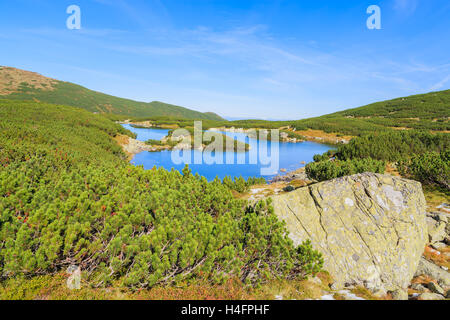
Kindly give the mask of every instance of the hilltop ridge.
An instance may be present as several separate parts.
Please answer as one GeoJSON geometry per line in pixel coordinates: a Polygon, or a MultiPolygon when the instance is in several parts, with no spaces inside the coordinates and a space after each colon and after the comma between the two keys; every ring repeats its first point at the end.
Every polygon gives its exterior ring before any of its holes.
{"type": "Polygon", "coordinates": [[[92,112],[101,113],[108,113],[133,117],[171,117],[185,119],[224,120],[218,115],[211,112],[203,113],[186,108],[158,101],[148,102],[141,102],[114,96],[91,90],[79,85],[46,77],[37,73],[32,72],[10,67],[0,66],[0,97],[5,99],[16,100],[31,100],[49,103],[79,107],[92,112]]]}

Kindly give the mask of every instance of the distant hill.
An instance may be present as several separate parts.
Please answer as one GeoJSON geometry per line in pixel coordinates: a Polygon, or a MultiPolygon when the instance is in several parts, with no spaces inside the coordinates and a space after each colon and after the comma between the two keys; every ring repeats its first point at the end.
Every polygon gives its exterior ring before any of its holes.
{"type": "Polygon", "coordinates": [[[51,79],[36,73],[9,67],[0,67],[0,98],[18,100],[31,100],[49,103],[79,107],[92,112],[107,113],[133,117],[168,117],[184,119],[195,119],[224,120],[220,116],[212,112],[202,113],[182,107],[157,101],[148,103],[135,101],[117,97],[94,91],[72,83],[51,79]]]}
{"type": "Polygon", "coordinates": [[[382,131],[390,129],[401,130],[418,129],[447,132],[450,131],[450,90],[434,92],[389,100],[375,103],[357,108],[350,109],[319,117],[290,122],[298,130],[313,129],[322,130],[328,132],[335,132],[354,135],[360,135],[365,133],[382,131]]]}
{"type": "Polygon", "coordinates": [[[339,112],[332,114],[333,115],[337,115],[359,117],[381,117],[395,119],[410,119],[431,120],[448,119],[450,116],[450,90],[446,90],[444,91],[434,92],[393,99],[393,100],[378,102],[364,106],[339,112]]]}

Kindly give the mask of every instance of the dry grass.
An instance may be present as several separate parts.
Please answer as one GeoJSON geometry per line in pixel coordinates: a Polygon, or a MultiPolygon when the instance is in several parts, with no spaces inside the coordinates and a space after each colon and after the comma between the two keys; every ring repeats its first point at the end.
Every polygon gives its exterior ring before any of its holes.
{"type": "MultiPolygon", "coordinates": [[[[150,289],[134,291],[123,286],[120,280],[114,282],[109,288],[94,288],[84,281],[80,290],[71,290],[67,288],[66,282],[69,276],[64,273],[37,277],[30,279],[10,279],[0,284],[0,300],[274,300],[277,296],[281,296],[283,300],[290,300],[321,299],[322,296],[331,294],[329,287],[333,281],[328,273],[322,272],[316,275],[322,282],[310,280],[274,280],[255,288],[244,285],[238,280],[231,279],[221,285],[212,285],[206,282],[188,283],[165,287],[163,286],[150,289]]],[[[388,297],[382,298],[377,298],[364,288],[357,288],[351,291],[358,296],[372,300],[388,299],[388,297]]],[[[342,295],[335,293],[333,297],[337,300],[347,299],[342,295]]]]}
{"type": "Polygon", "coordinates": [[[385,173],[388,174],[399,177],[401,177],[400,173],[398,172],[397,168],[394,167],[393,164],[389,163],[386,164],[386,169],[385,173]]]}
{"type": "MultiPolygon", "coordinates": [[[[311,300],[319,299],[326,294],[328,294],[329,288],[326,282],[322,281],[322,284],[320,284],[310,280],[292,281],[281,280],[279,281],[274,281],[264,285],[260,288],[254,291],[253,294],[257,299],[266,300],[273,300],[277,296],[281,296],[285,300],[300,300],[313,299],[311,300]]],[[[320,279],[321,274],[317,275],[320,279]]]]}
{"type": "Polygon", "coordinates": [[[168,287],[155,287],[151,289],[134,291],[122,286],[120,282],[113,283],[112,287],[106,288],[91,288],[88,283],[82,283],[81,290],[71,290],[67,288],[66,283],[68,276],[65,272],[54,275],[37,277],[30,279],[15,279],[0,283],[0,300],[259,300],[264,299],[273,300],[280,295],[286,300],[293,299],[319,299],[328,288],[326,284],[318,284],[308,280],[298,281],[272,281],[257,288],[253,288],[243,285],[239,280],[230,280],[220,285],[214,285],[197,283],[168,287]]]}
{"type": "Polygon", "coordinates": [[[0,95],[7,95],[18,91],[22,83],[26,83],[36,89],[45,90],[53,90],[57,80],[45,77],[37,73],[21,70],[15,68],[7,67],[0,67],[0,95]]]}
{"type": "Polygon", "coordinates": [[[441,205],[443,203],[449,203],[450,201],[450,191],[446,190],[445,189],[433,186],[424,186],[423,189],[427,204],[429,208],[433,211],[436,211],[447,212],[444,210],[436,208],[441,205]]]}
{"type": "Polygon", "coordinates": [[[411,283],[414,284],[420,284],[425,285],[431,282],[437,283],[436,280],[426,275],[420,275],[422,276],[416,277],[414,278],[411,283]]]}
{"type": "Polygon", "coordinates": [[[348,142],[349,141],[353,138],[352,136],[348,136],[340,135],[337,133],[327,133],[321,130],[315,130],[309,129],[307,130],[297,131],[293,131],[297,134],[304,136],[307,140],[316,141],[320,140],[324,142],[333,143],[333,144],[338,143],[343,140],[348,142]]]}
{"type": "Polygon", "coordinates": [[[131,161],[134,156],[134,154],[127,152],[123,147],[129,143],[129,137],[125,135],[116,135],[118,136],[114,137],[114,140],[122,147],[123,151],[127,156],[128,161],[131,161]]]}
{"type": "Polygon", "coordinates": [[[176,124],[170,125],[166,124],[162,124],[157,126],[162,129],[176,129],[180,127],[176,124]]]}
{"type": "Polygon", "coordinates": [[[446,247],[438,250],[436,250],[428,246],[425,249],[423,256],[428,260],[433,262],[434,263],[439,266],[442,266],[450,269],[450,259],[446,257],[443,253],[450,252],[450,247],[446,247]]]}
{"type": "Polygon", "coordinates": [[[389,294],[386,295],[382,297],[378,297],[373,294],[372,292],[365,288],[360,286],[359,286],[349,291],[351,291],[354,294],[366,300],[393,300],[392,296],[389,294]]]}

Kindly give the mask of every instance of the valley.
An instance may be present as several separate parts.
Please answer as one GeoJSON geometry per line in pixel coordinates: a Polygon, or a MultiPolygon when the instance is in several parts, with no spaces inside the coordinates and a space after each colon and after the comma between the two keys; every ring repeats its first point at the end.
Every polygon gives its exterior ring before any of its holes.
{"type": "MultiPolygon", "coordinates": [[[[0,295],[2,299],[63,299],[78,298],[101,299],[375,299],[448,299],[449,277],[449,181],[450,177],[449,90],[393,100],[310,119],[274,122],[258,120],[226,121],[215,116],[157,104],[143,112],[143,105],[131,101],[106,107],[117,99],[80,88],[53,80],[44,80],[37,75],[15,71],[16,77],[6,77],[3,69],[0,114],[0,295]],[[280,176],[255,174],[252,169],[238,166],[212,168],[209,173],[181,163],[174,171],[169,161],[162,163],[158,157],[171,153],[159,141],[177,127],[192,133],[194,120],[203,120],[203,130],[218,129],[223,136],[235,131],[279,129],[287,140],[280,145],[287,147],[280,156],[280,176]],[[82,289],[74,292],[65,287],[69,269],[74,266],[82,270],[82,289]]],[[[263,141],[249,141],[250,151],[263,141]]]]}

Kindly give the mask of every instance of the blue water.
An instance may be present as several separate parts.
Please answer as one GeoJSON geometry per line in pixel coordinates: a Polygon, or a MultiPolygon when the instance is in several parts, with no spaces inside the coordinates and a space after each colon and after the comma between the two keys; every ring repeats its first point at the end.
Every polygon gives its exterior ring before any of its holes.
{"type": "Polygon", "coordinates": [[[153,129],[139,128],[135,128],[128,124],[122,124],[122,126],[132,132],[137,134],[137,140],[144,141],[151,140],[149,139],[156,140],[160,140],[164,138],[164,137],[168,135],[169,130],[163,129],[153,129]]]}
{"type": "MultiPolygon", "coordinates": [[[[222,179],[226,176],[237,177],[241,176],[245,178],[252,177],[262,177],[269,179],[279,174],[283,174],[280,170],[285,168],[288,172],[295,170],[304,166],[303,161],[307,163],[313,161],[313,156],[317,154],[322,154],[334,147],[331,146],[312,142],[292,143],[279,143],[279,166],[274,170],[268,170],[269,172],[262,173],[260,168],[270,168],[270,162],[262,162],[259,156],[256,164],[250,164],[250,153],[259,150],[260,143],[267,144],[267,150],[264,150],[263,154],[267,154],[269,159],[271,155],[271,141],[259,141],[255,139],[249,139],[244,133],[233,133],[221,132],[224,134],[235,137],[235,139],[248,143],[252,150],[238,155],[235,151],[231,153],[234,158],[233,164],[226,164],[226,152],[212,155],[223,158],[223,164],[193,164],[195,157],[202,157],[202,151],[194,150],[178,151],[180,150],[156,152],[144,152],[136,155],[131,162],[136,165],[143,165],[145,169],[151,169],[154,167],[163,167],[168,170],[174,169],[180,171],[184,168],[185,163],[175,164],[172,160],[172,153],[176,152],[181,155],[186,155],[190,160],[189,166],[193,173],[198,173],[211,181],[217,176],[222,179]],[[245,164],[237,164],[237,159],[245,157],[245,164]]],[[[122,125],[127,129],[137,134],[137,139],[143,141],[150,139],[160,140],[167,135],[168,130],[158,129],[146,129],[134,128],[129,125],[122,125]]]]}

